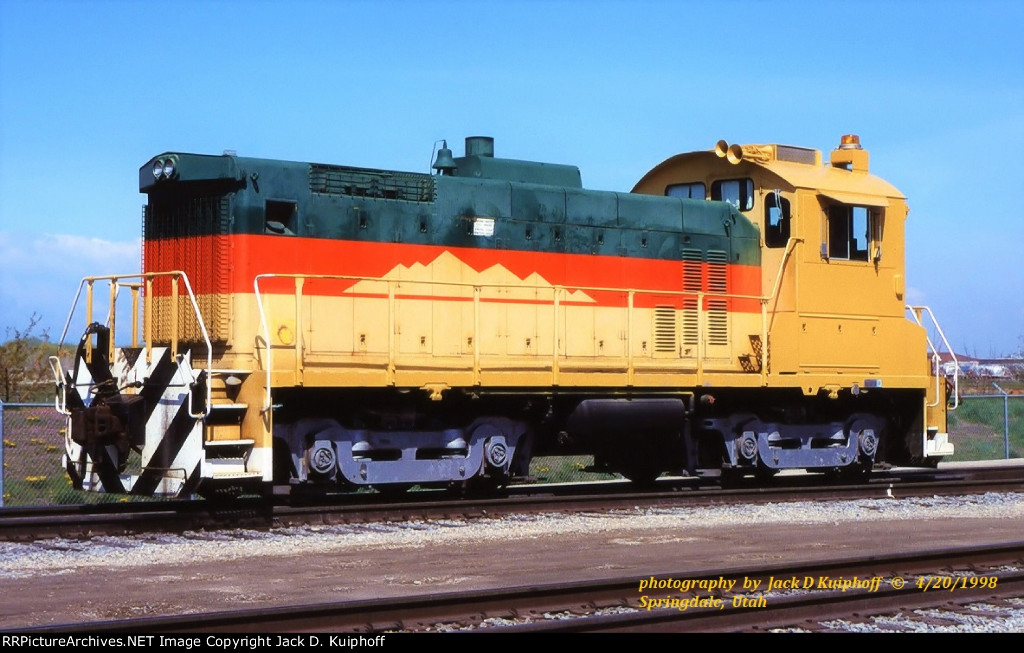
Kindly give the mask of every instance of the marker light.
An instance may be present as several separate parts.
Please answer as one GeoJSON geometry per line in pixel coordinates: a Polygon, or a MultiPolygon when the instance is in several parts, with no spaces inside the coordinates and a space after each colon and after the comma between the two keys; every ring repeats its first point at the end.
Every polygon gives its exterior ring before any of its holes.
{"type": "Polygon", "coordinates": [[[848,134],[841,137],[840,149],[862,149],[858,135],[848,134]]]}

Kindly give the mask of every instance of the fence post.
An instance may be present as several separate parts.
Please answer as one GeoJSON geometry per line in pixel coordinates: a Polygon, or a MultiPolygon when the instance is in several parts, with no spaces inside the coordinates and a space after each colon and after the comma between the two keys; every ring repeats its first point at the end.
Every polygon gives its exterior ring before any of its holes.
{"type": "Polygon", "coordinates": [[[3,437],[4,433],[3,424],[4,405],[2,400],[0,400],[0,508],[4,508],[4,473],[3,469],[5,443],[3,441],[3,437]]]}
{"type": "Polygon", "coordinates": [[[1005,453],[1005,459],[1010,459],[1009,425],[1008,402],[1009,394],[993,381],[992,385],[1003,395],[1004,411],[1004,431],[1005,453]]]}

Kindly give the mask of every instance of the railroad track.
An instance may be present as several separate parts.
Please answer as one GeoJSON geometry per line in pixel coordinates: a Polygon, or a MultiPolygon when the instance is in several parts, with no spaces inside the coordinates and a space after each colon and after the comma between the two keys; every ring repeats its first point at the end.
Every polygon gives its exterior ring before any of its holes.
{"type": "Polygon", "coordinates": [[[47,508],[11,508],[0,510],[0,541],[22,541],[55,538],[77,538],[159,532],[175,532],[237,528],[265,529],[276,526],[301,526],[460,518],[499,517],[511,514],[566,513],[631,509],[639,506],[657,508],[801,501],[820,501],[885,497],[904,498],[1020,491],[1024,485],[1024,466],[993,466],[948,471],[898,470],[874,474],[868,483],[853,485],[823,485],[817,477],[807,475],[777,478],[769,486],[743,485],[728,489],[700,483],[692,479],[664,479],[649,491],[638,492],[626,482],[555,486],[517,486],[504,497],[454,499],[446,492],[412,492],[398,501],[381,502],[379,494],[345,495],[343,504],[318,503],[291,505],[282,497],[275,503],[256,498],[242,498],[228,505],[199,501],[152,501],[137,503],[66,506],[47,508]]]}
{"type": "Polygon", "coordinates": [[[758,567],[740,567],[683,572],[661,569],[642,575],[592,582],[562,583],[484,591],[433,594],[399,599],[328,603],[214,613],[156,617],[27,628],[11,631],[36,634],[57,632],[96,633],[303,633],[368,634],[433,631],[480,630],[487,632],[580,632],[833,630],[871,623],[874,615],[906,614],[925,608],[956,610],[981,602],[990,613],[1009,598],[1024,596],[1024,540],[1007,544],[939,549],[887,556],[866,556],[825,562],[758,567]]]}

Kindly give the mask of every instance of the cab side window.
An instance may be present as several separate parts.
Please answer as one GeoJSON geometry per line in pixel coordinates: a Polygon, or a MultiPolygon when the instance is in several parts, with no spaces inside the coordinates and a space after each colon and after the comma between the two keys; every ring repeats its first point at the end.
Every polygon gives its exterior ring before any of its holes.
{"type": "Polygon", "coordinates": [[[764,238],[767,247],[777,248],[786,246],[789,239],[791,230],[790,219],[790,201],[777,191],[768,193],[765,197],[764,238]]]}
{"type": "Polygon", "coordinates": [[[704,183],[698,182],[692,183],[674,184],[668,186],[665,192],[666,196],[672,197],[687,198],[703,200],[706,198],[706,188],[704,183]]]}
{"type": "Polygon", "coordinates": [[[858,261],[871,261],[871,245],[876,229],[877,216],[870,208],[858,206],[830,205],[827,212],[828,230],[827,254],[830,259],[858,261]]]}
{"type": "Polygon", "coordinates": [[[741,211],[747,211],[753,208],[753,181],[749,178],[742,179],[719,180],[712,183],[711,190],[711,199],[728,202],[741,211]]]}

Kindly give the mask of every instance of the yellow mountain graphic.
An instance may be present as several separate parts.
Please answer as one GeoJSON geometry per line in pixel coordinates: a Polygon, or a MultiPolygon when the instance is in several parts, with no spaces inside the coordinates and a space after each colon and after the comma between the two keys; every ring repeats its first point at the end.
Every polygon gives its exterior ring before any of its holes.
{"type": "MultiPolygon", "coordinates": [[[[388,282],[399,282],[393,286],[395,293],[405,297],[414,296],[473,299],[474,286],[480,286],[481,300],[530,301],[553,301],[555,287],[537,273],[532,273],[523,280],[503,266],[498,264],[479,272],[459,259],[449,251],[445,251],[428,264],[416,263],[410,266],[402,265],[395,266],[378,280],[361,280],[345,292],[352,294],[388,294],[388,282]]],[[[593,298],[579,290],[570,290],[561,296],[560,301],[578,303],[595,303],[593,298]]]]}

